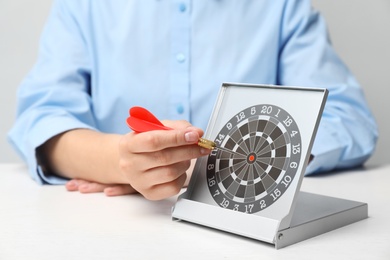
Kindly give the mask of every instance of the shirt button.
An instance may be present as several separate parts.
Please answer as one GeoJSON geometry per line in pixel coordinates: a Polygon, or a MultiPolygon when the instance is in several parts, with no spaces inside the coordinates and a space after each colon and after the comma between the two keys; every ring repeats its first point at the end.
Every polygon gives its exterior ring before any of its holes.
{"type": "Polygon", "coordinates": [[[177,105],[176,110],[178,114],[183,114],[184,113],[184,109],[183,105],[179,104],[181,105],[177,105]]]}
{"type": "Polygon", "coordinates": [[[187,9],[185,4],[183,3],[182,2],[179,6],[179,11],[181,12],[185,12],[186,10],[187,9]]]}
{"type": "Polygon", "coordinates": [[[186,59],[184,54],[180,53],[176,55],[176,60],[181,63],[183,63],[185,60],[186,59]]]}

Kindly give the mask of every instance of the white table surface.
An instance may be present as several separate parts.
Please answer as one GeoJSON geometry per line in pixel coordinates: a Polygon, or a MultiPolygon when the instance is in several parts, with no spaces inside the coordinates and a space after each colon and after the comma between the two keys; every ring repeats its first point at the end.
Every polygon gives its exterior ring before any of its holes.
{"type": "Polygon", "coordinates": [[[304,178],[302,190],[315,193],[364,202],[368,202],[369,218],[279,250],[274,249],[272,245],[185,222],[176,222],[171,220],[171,209],[177,197],[155,202],[148,201],[138,195],[132,195],[117,197],[107,197],[103,194],[81,194],[74,192],[67,192],[63,186],[39,186],[28,176],[25,166],[17,164],[0,164],[0,171],[0,256],[1,260],[16,259],[216,259],[325,259],[329,260],[340,259],[390,259],[390,165],[362,169],[304,178]]]}

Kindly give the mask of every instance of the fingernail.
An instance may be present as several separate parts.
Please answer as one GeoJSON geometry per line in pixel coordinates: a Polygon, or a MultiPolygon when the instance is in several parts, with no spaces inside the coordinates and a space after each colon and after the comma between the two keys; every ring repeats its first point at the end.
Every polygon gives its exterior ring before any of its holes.
{"type": "Polygon", "coordinates": [[[190,143],[193,143],[198,141],[198,135],[194,132],[189,132],[185,133],[185,140],[190,143]]]}
{"type": "Polygon", "coordinates": [[[74,180],[72,180],[67,183],[67,187],[72,188],[78,187],[77,186],[77,182],[74,180]]]}
{"type": "Polygon", "coordinates": [[[104,193],[108,196],[112,194],[113,193],[113,189],[109,187],[104,189],[104,193]]]}

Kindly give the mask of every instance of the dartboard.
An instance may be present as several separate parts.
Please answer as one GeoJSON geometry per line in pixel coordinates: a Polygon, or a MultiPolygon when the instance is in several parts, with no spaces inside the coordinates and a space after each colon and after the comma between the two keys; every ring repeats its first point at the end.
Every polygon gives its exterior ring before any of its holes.
{"type": "Polygon", "coordinates": [[[210,154],[207,159],[207,184],[210,194],[219,206],[227,209],[249,213],[254,213],[265,209],[279,199],[289,187],[297,172],[301,156],[301,138],[298,126],[293,117],[281,107],[269,104],[261,104],[248,107],[235,115],[221,128],[214,141],[218,145],[210,154]]]}

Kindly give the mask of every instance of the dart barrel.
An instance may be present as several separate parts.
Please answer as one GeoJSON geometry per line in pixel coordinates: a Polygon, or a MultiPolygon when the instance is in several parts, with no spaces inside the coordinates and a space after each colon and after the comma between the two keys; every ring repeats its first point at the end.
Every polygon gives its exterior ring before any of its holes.
{"type": "Polygon", "coordinates": [[[215,149],[216,145],[214,142],[203,138],[199,138],[198,143],[198,145],[204,148],[212,150],[215,149]]]}

